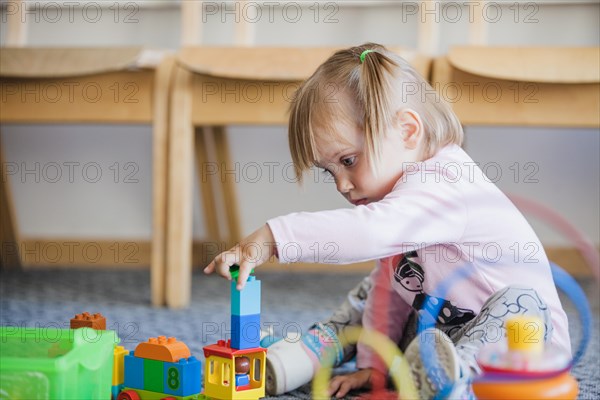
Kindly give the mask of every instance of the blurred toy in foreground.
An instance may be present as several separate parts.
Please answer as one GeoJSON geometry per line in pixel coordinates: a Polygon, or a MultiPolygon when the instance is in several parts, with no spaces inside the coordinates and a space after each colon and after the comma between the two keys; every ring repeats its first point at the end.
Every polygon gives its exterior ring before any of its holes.
{"type": "Polygon", "coordinates": [[[521,316],[510,319],[506,326],[506,342],[501,342],[484,348],[478,358],[478,362],[484,374],[472,384],[477,399],[577,399],[578,385],[576,379],[570,375],[571,356],[546,347],[544,343],[544,325],[542,321],[534,317],[521,316]]]}

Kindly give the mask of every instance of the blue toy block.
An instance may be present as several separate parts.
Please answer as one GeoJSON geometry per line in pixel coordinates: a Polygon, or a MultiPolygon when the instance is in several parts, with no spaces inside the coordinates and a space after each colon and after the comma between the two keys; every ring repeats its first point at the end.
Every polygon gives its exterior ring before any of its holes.
{"type": "Polygon", "coordinates": [[[187,359],[180,359],[178,363],[164,362],[164,393],[167,394],[184,397],[200,393],[201,389],[201,363],[193,355],[187,359]]]}
{"type": "Polygon", "coordinates": [[[124,360],[124,386],[134,389],[144,389],[144,359],[134,356],[134,351],[131,351],[129,355],[125,355],[124,360]]]}
{"type": "Polygon", "coordinates": [[[231,338],[231,347],[235,349],[246,349],[260,347],[260,314],[254,314],[252,315],[231,315],[231,325],[232,329],[231,338]]]}
{"type": "Polygon", "coordinates": [[[231,315],[236,315],[240,316],[257,314],[261,314],[261,281],[257,280],[254,276],[250,276],[243,290],[239,292],[236,288],[236,281],[231,281],[231,315]]]}
{"type": "Polygon", "coordinates": [[[249,375],[247,374],[236,374],[235,379],[235,383],[236,387],[241,386],[249,385],[250,384],[249,375]]]}

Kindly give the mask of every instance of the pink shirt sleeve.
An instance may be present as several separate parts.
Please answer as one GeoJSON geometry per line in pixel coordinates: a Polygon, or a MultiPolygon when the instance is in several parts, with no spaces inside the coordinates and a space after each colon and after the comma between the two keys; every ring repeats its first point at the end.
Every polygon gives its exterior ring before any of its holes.
{"type": "Polygon", "coordinates": [[[400,180],[389,194],[381,201],[348,209],[342,209],[314,212],[299,212],[271,219],[267,222],[274,236],[280,262],[338,263],[343,264],[383,258],[434,244],[459,241],[465,229],[467,218],[467,209],[459,185],[446,181],[436,182],[432,179],[421,180],[419,175],[412,175],[404,181],[400,180]]]}

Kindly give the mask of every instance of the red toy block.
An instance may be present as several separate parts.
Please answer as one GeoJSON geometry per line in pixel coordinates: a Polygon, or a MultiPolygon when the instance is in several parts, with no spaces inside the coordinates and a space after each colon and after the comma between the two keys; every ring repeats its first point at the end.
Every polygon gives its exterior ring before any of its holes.
{"type": "Polygon", "coordinates": [[[165,336],[160,336],[156,338],[151,338],[146,342],[141,343],[136,347],[134,355],[137,357],[161,361],[172,362],[177,362],[183,358],[187,359],[191,356],[191,352],[185,343],[178,341],[173,337],[166,338],[165,336]]]}
{"type": "Polygon", "coordinates": [[[81,314],[76,314],[74,318],[70,320],[70,328],[75,329],[87,327],[99,330],[106,330],[106,318],[100,313],[96,313],[92,314],[85,312],[81,314]]]}

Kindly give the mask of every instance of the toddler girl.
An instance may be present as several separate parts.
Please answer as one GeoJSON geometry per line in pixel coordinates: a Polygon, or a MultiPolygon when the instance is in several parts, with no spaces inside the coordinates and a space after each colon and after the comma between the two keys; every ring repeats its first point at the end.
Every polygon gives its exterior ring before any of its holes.
{"type": "MultiPolygon", "coordinates": [[[[215,271],[230,279],[229,265],[240,264],[238,288],[242,288],[251,270],[275,255],[282,262],[352,263],[377,259],[376,269],[352,293],[364,293],[359,300],[348,303],[321,327],[329,333],[342,334],[344,324],[360,323],[366,328],[381,331],[405,349],[421,397],[432,397],[439,388],[428,379],[419,356],[415,325],[416,316],[434,317],[439,329],[434,333],[442,365],[451,379],[480,372],[474,357],[485,343],[502,340],[505,318],[520,314],[536,315],[544,322],[545,340],[563,352],[570,353],[567,318],[554,285],[547,258],[538,238],[523,216],[500,190],[486,178],[476,164],[461,148],[463,133],[460,123],[451,109],[405,60],[377,44],[367,44],[336,52],[299,88],[290,109],[289,144],[297,176],[315,165],[333,176],[338,190],[355,208],[295,213],[272,219],[232,249],[221,254],[205,269],[206,274],[215,271]],[[441,298],[437,288],[460,268],[469,269],[468,277],[455,281],[441,298]],[[439,315],[432,315],[426,304],[441,304],[439,315]],[[383,299],[383,307],[378,304],[376,298],[383,299]]],[[[350,390],[364,387],[386,375],[387,369],[368,347],[359,344],[357,350],[357,372],[334,378],[330,385],[331,393],[341,398],[350,390]]],[[[294,389],[283,376],[272,375],[278,369],[271,364],[271,393],[294,389]]],[[[282,368],[297,361],[278,358],[282,368]]],[[[339,360],[347,359],[352,349],[345,349],[339,360]]]]}

